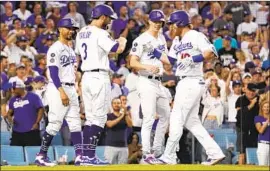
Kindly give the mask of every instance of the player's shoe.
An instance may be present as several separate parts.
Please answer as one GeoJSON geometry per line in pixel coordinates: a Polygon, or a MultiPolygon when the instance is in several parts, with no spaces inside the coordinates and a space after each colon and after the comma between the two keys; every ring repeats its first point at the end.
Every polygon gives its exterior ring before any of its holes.
{"type": "Polygon", "coordinates": [[[39,166],[50,166],[51,167],[56,165],[56,164],[50,161],[50,159],[46,156],[39,154],[37,154],[35,160],[35,164],[39,166]]]}
{"type": "Polygon", "coordinates": [[[81,155],[77,155],[79,156],[76,156],[74,164],[76,166],[80,166],[83,160],[83,156],[81,155]]]}
{"type": "Polygon", "coordinates": [[[156,162],[155,164],[160,165],[166,164],[171,165],[176,165],[177,164],[176,159],[174,160],[168,158],[163,155],[160,157],[156,159],[160,162],[156,162]]]}
{"type": "Polygon", "coordinates": [[[149,165],[154,165],[163,164],[167,164],[162,161],[163,160],[158,160],[160,159],[153,156],[155,155],[151,154],[145,154],[144,156],[143,154],[142,160],[141,158],[140,164],[149,165]]]}
{"type": "Polygon", "coordinates": [[[221,157],[223,158],[215,159],[208,159],[204,162],[200,163],[203,165],[209,165],[207,166],[211,165],[214,165],[218,163],[224,159],[226,157],[221,157]]]}
{"type": "Polygon", "coordinates": [[[90,158],[87,156],[83,156],[82,159],[81,164],[79,165],[84,166],[103,166],[108,165],[111,163],[104,161],[100,160],[98,157],[90,158]]]}

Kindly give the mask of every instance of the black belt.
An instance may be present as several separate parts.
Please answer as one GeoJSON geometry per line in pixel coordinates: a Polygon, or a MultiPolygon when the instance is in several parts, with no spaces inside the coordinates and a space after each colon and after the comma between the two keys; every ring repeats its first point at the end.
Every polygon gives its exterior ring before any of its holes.
{"type": "Polygon", "coordinates": [[[153,79],[161,81],[162,80],[162,76],[156,76],[150,75],[146,78],[151,79],[153,79]]]}
{"type": "Polygon", "coordinates": [[[261,140],[259,141],[258,142],[258,143],[269,144],[270,144],[270,142],[268,141],[261,140]]]}
{"type": "Polygon", "coordinates": [[[109,72],[107,70],[103,69],[95,69],[91,70],[84,71],[86,72],[101,72],[99,71],[105,72],[109,72]]]}
{"type": "Polygon", "coordinates": [[[177,76],[177,81],[179,81],[187,77],[188,76],[177,76]]]}
{"type": "Polygon", "coordinates": [[[61,83],[62,85],[71,86],[75,86],[75,84],[73,83],[61,83]]]}

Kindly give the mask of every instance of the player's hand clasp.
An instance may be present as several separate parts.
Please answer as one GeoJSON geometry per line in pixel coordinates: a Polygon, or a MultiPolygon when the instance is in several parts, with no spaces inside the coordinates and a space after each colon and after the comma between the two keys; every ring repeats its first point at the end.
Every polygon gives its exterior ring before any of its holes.
{"type": "Polygon", "coordinates": [[[61,92],[60,95],[62,102],[62,103],[64,106],[68,106],[69,104],[69,99],[65,92],[61,92]]]}

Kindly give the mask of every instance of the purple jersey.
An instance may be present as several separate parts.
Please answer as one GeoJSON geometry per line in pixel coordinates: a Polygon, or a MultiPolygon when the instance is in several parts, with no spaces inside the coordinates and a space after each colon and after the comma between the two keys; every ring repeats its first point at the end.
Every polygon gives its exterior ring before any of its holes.
{"type": "MultiPolygon", "coordinates": [[[[35,14],[30,15],[27,19],[26,22],[26,23],[30,23],[31,25],[35,25],[35,18],[36,18],[35,14]]],[[[43,23],[45,21],[44,17],[42,16],[43,23]]]]}
{"type": "Polygon", "coordinates": [[[1,72],[1,87],[2,89],[3,85],[7,83],[8,82],[8,78],[5,72],[1,72]]]}
{"type": "Polygon", "coordinates": [[[43,107],[41,100],[37,94],[31,92],[27,92],[27,94],[23,97],[19,97],[13,96],[10,100],[9,104],[9,108],[13,110],[14,112],[14,123],[13,130],[17,132],[30,132],[33,125],[36,121],[37,117],[37,110],[43,107]]]}
{"type": "MultiPolygon", "coordinates": [[[[270,126],[268,126],[265,130],[263,134],[259,134],[258,137],[258,141],[266,141],[270,142],[270,126]]],[[[267,119],[261,116],[255,116],[254,121],[255,125],[257,123],[261,123],[261,125],[265,122],[266,122],[267,119]]]]}
{"type": "Polygon", "coordinates": [[[8,26],[12,26],[13,24],[13,20],[16,18],[18,18],[18,16],[14,14],[11,15],[13,16],[7,16],[6,14],[2,14],[1,17],[1,21],[0,19],[1,23],[4,23],[8,25],[8,26]]]}

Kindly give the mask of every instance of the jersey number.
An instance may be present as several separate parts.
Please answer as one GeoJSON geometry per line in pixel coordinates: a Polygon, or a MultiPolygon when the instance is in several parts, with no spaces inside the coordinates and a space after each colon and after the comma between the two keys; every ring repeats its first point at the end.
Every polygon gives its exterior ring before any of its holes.
{"type": "Polygon", "coordinates": [[[182,59],[186,58],[191,56],[187,53],[182,53],[181,55],[181,59],[182,59]]]}
{"type": "Polygon", "coordinates": [[[87,47],[86,43],[83,43],[82,46],[83,49],[84,47],[84,55],[83,59],[86,60],[87,56],[87,47]]]}

